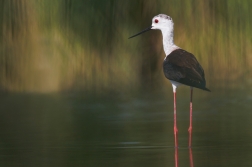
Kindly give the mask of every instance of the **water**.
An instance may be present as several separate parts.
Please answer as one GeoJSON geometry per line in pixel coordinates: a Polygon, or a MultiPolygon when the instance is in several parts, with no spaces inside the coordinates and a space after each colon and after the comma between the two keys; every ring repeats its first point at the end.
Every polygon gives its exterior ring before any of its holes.
{"type": "MultiPolygon", "coordinates": [[[[27,94],[1,93],[0,99],[0,166],[70,166],[144,166],[148,167],[155,166],[175,166],[175,154],[173,134],[173,105],[171,88],[167,92],[159,91],[145,91],[132,93],[112,94],[100,96],[94,96],[83,93],[39,94],[27,94]]],[[[251,119],[252,115],[251,108],[252,96],[249,90],[238,89],[216,89],[210,93],[198,90],[194,90],[193,133],[193,138],[191,154],[191,166],[205,166],[225,167],[248,166],[252,166],[252,146],[251,119]]],[[[189,88],[185,87],[178,90],[177,101],[178,105],[177,112],[179,135],[178,166],[190,166],[190,151],[187,146],[188,142],[189,108],[189,88]]]]}

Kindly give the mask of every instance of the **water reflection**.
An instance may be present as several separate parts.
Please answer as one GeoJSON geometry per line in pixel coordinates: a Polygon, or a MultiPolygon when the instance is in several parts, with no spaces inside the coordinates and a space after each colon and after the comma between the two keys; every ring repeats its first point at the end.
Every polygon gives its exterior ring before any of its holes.
{"type": "Polygon", "coordinates": [[[179,148],[175,147],[175,157],[174,155],[175,159],[175,167],[178,167],[178,149],[179,148]]]}
{"type": "Polygon", "coordinates": [[[18,166],[15,164],[26,164],[23,166],[69,166],[69,164],[76,166],[143,166],[147,167],[160,166],[217,166],[221,167],[252,166],[252,149],[251,120],[251,91],[239,89],[226,91],[217,91],[210,94],[205,94],[195,90],[194,120],[193,149],[188,149],[188,125],[189,121],[188,100],[187,96],[190,90],[181,88],[178,94],[178,114],[177,118],[180,131],[178,138],[181,147],[174,150],[173,121],[173,106],[172,95],[159,91],[140,93],[106,96],[93,96],[82,93],[50,94],[41,95],[33,94],[0,94],[0,166],[18,166]]]}
{"type": "MultiPolygon", "coordinates": [[[[174,155],[175,159],[174,165],[175,163],[175,167],[179,167],[179,157],[178,159],[179,155],[178,152],[179,148],[175,147],[174,155]]],[[[189,161],[190,167],[194,167],[193,159],[193,155],[192,148],[188,148],[189,154],[189,161]]],[[[183,161],[182,159],[181,161],[183,161]]]]}
{"type": "Polygon", "coordinates": [[[194,167],[193,158],[192,148],[189,148],[189,152],[190,162],[190,167],[194,167]]]}

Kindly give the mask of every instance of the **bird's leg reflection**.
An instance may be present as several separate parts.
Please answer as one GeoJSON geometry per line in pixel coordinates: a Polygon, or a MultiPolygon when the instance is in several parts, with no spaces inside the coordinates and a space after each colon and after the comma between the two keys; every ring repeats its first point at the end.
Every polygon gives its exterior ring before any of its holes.
{"type": "Polygon", "coordinates": [[[178,167],[178,147],[175,147],[175,167],[178,167]]]}
{"type": "MultiPolygon", "coordinates": [[[[189,153],[190,167],[194,167],[193,158],[192,148],[189,148],[189,153]]],[[[175,147],[175,157],[174,155],[175,159],[175,167],[178,167],[178,147],[175,147]]]]}
{"type": "Polygon", "coordinates": [[[193,160],[193,155],[191,147],[189,149],[189,155],[190,163],[190,167],[194,167],[193,160]]]}

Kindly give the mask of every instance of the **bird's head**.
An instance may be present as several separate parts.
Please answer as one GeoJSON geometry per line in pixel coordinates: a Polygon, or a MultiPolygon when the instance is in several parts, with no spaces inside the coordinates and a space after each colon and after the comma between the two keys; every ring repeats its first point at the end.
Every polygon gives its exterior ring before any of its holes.
{"type": "Polygon", "coordinates": [[[132,38],[141,34],[147,31],[155,29],[158,29],[162,31],[164,30],[165,31],[173,31],[173,26],[174,24],[172,18],[169,16],[164,14],[160,14],[158,15],[154,17],[153,17],[152,21],[152,25],[146,29],[128,38],[132,38]]]}
{"type": "Polygon", "coordinates": [[[152,24],[151,29],[157,29],[161,30],[168,29],[173,29],[173,25],[174,25],[172,18],[169,16],[164,14],[160,14],[156,16],[152,19],[152,24]]]}

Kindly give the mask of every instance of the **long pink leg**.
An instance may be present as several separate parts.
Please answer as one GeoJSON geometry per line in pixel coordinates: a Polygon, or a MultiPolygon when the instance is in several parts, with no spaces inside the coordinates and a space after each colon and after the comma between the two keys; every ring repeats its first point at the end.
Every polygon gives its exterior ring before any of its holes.
{"type": "Polygon", "coordinates": [[[176,89],[174,92],[174,131],[175,145],[176,149],[178,146],[177,134],[178,132],[176,120],[176,89]]]}
{"type": "Polygon", "coordinates": [[[190,122],[188,130],[189,134],[189,147],[191,147],[192,137],[192,99],[193,93],[193,89],[191,86],[191,90],[190,103],[190,122]]]}

